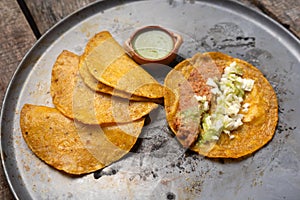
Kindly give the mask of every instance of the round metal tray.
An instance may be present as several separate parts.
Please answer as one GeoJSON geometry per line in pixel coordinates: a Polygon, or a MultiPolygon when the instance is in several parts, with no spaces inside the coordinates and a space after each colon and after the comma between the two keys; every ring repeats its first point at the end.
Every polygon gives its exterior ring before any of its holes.
{"type": "MultiPolygon", "coordinates": [[[[233,2],[212,0],[202,1],[109,1],[97,2],[71,15],[54,27],[42,37],[28,53],[20,64],[11,81],[2,106],[1,131],[1,155],[5,173],[16,199],[290,199],[300,199],[300,133],[299,129],[300,109],[300,67],[299,63],[300,53],[299,41],[281,26],[269,18],[255,11],[233,2]],[[146,125],[138,142],[129,155],[99,172],[77,177],[69,176],[54,169],[37,158],[28,148],[21,135],[19,124],[19,111],[25,103],[53,106],[49,92],[52,66],[60,52],[65,49],[78,54],[82,53],[86,43],[95,33],[104,30],[109,30],[120,43],[124,42],[135,29],[147,25],[159,25],[182,35],[184,42],[179,51],[181,57],[191,57],[195,52],[220,51],[245,60],[257,66],[265,75],[276,91],[279,102],[279,123],[273,140],[263,148],[249,157],[237,160],[219,159],[208,159],[188,151],[182,149],[168,128],[163,106],[150,115],[151,123],[146,125]]],[[[161,69],[152,73],[161,82],[168,70],[161,69]]]]}

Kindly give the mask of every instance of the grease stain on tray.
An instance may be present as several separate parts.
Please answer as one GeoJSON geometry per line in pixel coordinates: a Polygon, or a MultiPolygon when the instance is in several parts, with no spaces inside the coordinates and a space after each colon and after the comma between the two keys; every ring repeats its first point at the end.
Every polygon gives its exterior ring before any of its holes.
{"type": "Polygon", "coordinates": [[[255,41],[255,37],[247,36],[246,37],[243,31],[238,25],[231,22],[223,22],[217,24],[213,27],[209,29],[206,36],[205,36],[199,40],[198,41],[200,45],[197,49],[204,49],[204,51],[217,51],[231,49],[244,49],[253,48],[256,46],[255,41]]]}
{"type": "Polygon", "coordinates": [[[86,22],[85,22],[80,25],[80,29],[81,33],[85,35],[88,38],[92,37],[98,30],[100,25],[96,23],[86,22]]]}

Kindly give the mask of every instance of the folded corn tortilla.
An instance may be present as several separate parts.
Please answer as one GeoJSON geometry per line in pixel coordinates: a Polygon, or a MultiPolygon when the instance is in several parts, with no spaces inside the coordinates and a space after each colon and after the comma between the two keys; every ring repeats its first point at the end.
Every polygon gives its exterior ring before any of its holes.
{"type": "Polygon", "coordinates": [[[89,173],[100,169],[118,160],[128,153],[135,143],[142,129],[144,122],[143,118],[131,123],[113,126],[102,127],[97,125],[88,125],[77,122],[64,116],[61,112],[54,108],[29,104],[25,104],[21,110],[20,121],[20,125],[23,137],[29,148],[42,160],[56,169],[61,170],[67,173],[76,175],[89,173]]]}
{"type": "Polygon", "coordinates": [[[152,102],[144,102],[130,101],[126,99],[115,97],[108,94],[93,91],[85,84],[80,75],[78,70],[79,58],[76,54],[64,50],[58,57],[52,69],[51,88],[51,93],[54,106],[69,118],[76,119],[87,124],[100,124],[105,125],[130,122],[139,119],[148,114],[157,107],[157,104],[152,102]]]}
{"type": "Polygon", "coordinates": [[[124,50],[112,36],[108,31],[103,31],[96,34],[88,43],[83,54],[80,59],[79,67],[82,68],[85,64],[85,66],[93,77],[100,82],[117,90],[136,96],[145,97],[151,99],[158,99],[163,97],[164,88],[147,72],[140,66],[136,63],[128,56],[124,50]]]}

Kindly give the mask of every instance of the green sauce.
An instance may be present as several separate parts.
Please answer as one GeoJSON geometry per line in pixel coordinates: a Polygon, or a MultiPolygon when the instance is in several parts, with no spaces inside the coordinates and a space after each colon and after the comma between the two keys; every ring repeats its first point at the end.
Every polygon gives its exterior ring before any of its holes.
{"type": "Polygon", "coordinates": [[[133,47],[136,52],[137,53],[141,56],[148,59],[155,60],[163,58],[167,56],[172,50],[174,46],[174,43],[172,38],[169,34],[164,31],[160,30],[147,30],[138,34],[133,40],[133,47]]]}

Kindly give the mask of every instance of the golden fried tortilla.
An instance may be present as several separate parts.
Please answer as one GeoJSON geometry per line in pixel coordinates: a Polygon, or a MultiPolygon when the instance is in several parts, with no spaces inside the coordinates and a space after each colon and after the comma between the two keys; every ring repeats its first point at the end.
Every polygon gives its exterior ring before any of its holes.
{"type": "Polygon", "coordinates": [[[22,134],[28,146],[37,156],[48,164],[59,170],[63,171],[70,174],[83,174],[92,172],[102,168],[121,158],[128,153],[135,143],[141,131],[144,122],[143,118],[132,123],[115,126],[101,127],[97,125],[84,125],[68,118],[61,114],[57,109],[48,107],[25,104],[22,109],[20,117],[20,123],[22,134]]]}
{"type": "MultiPolygon", "coordinates": [[[[196,54],[195,56],[180,63],[168,74],[165,80],[165,85],[167,88],[165,94],[165,108],[169,125],[183,145],[202,155],[213,158],[238,158],[253,153],[262,147],[271,140],[275,132],[278,119],[278,104],[275,92],[269,82],[259,70],[250,64],[242,60],[217,52],[209,52],[202,54],[196,54]],[[207,78],[219,77],[226,66],[235,61],[243,70],[243,78],[253,79],[255,83],[251,92],[247,93],[243,102],[251,105],[246,113],[241,112],[244,116],[243,121],[243,125],[231,133],[235,137],[231,140],[228,135],[222,133],[218,141],[212,147],[208,148],[198,143],[199,135],[198,131],[189,133],[189,135],[178,134],[179,126],[178,128],[177,114],[181,108],[185,108],[189,106],[192,108],[196,106],[197,102],[191,100],[189,103],[187,97],[182,97],[188,94],[196,94],[200,96],[207,93],[210,90],[206,84],[207,78]],[[196,71],[201,75],[191,78],[190,75],[196,71]]],[[[195,128],[192,127],[192,130],[199,130],[199,125],[195,128]]],[[[208,98],[214,98],[209,96],[208,98]]],[[[196,126],[194,123],[192,126],[196,126]]]]}
{"type": "Polygon", "coordinates": [[[90,73],[96,79],[102,83],[120,91],[138,96],[154,99],[163,98],[163,87],[148,73],[141,67],[130,58],[123,49],[111,35],[108,31],[104,31],[95,35],[88,43],[83,54],[80,59],[80,69],[85,64],[90,73]]]}
{"type": "Polygon", "coordinates": [[[67,51],[63,51],[58,57],[52,69],[51,93],[55,107],[65,115],[70,118],[74,118],[86,124],[112,124],[129,122],[134,121],[148,114],[152,110],[156,108],[157,104],[150,102],[142,102],[130,101],[126,99],[119,98],[106,94],[92,91],[83,81],[78,71],[78,67],[79,59],[77,55],[67,51]]]}
{"type": "Polygon", "coordinates": [[[121,91],[118,90],[111,87],[100,82],[91,75],[86,65],[81,65],[81,66],[79,69],[80,74],[85,84],[93,90],[97,92],[100,92],[116,96],[123,98],[125,98],[136,101],[153,101],[155,100],[144,97],[133,95],[132,94],[121,91]]]}

